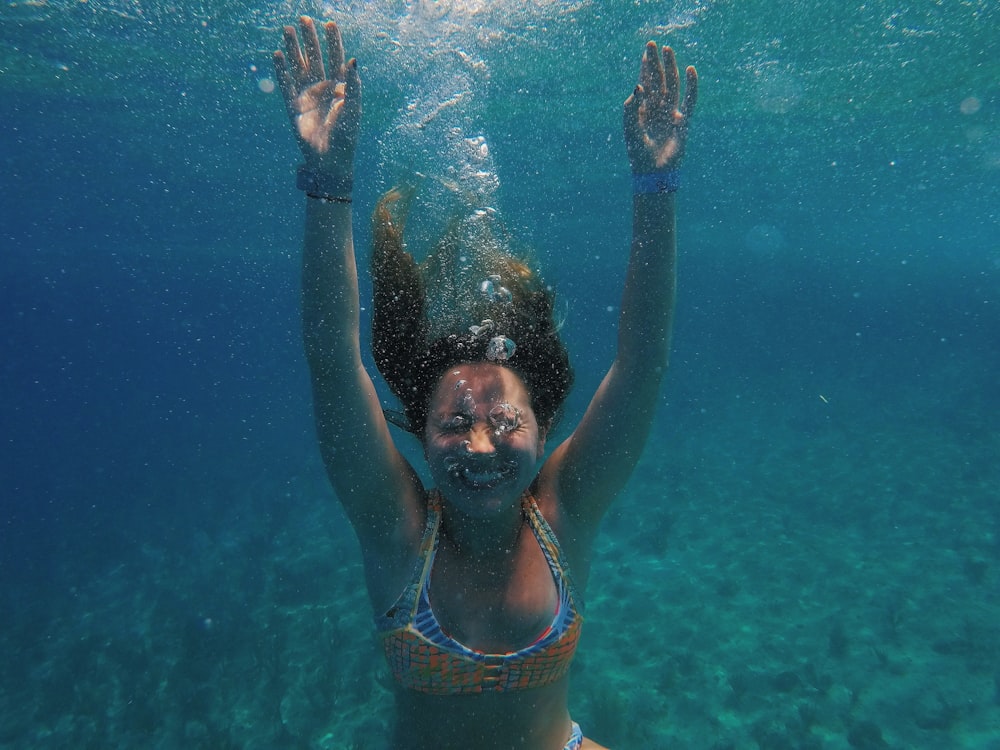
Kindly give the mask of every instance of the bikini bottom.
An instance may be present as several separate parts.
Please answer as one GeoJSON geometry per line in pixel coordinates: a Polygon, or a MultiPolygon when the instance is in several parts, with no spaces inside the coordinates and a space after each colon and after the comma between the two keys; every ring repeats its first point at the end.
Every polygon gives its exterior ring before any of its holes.
{"type": "Polygon", "coordinates": [[[579,750],[582,746],[583,740],[583,736],[581,728],[578,723],[573,722],[572,727],[572,733],[563,750],[579,750]]]}

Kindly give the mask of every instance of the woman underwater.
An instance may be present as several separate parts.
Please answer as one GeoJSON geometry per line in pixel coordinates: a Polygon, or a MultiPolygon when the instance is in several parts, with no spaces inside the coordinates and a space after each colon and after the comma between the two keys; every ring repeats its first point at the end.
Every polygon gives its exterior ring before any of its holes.
{"type": "Polygon", "coordinates": [[[435,488],[428,490],[395,445],[360,349],[358,281],[352,239],[353,162],[361,118],[361,83],[355,60],[345,61],[340,32],[334,23],[323,24],[329,65],[326,69],[315,23],[305,17],[284,32],[285,52],[274,53],[276,73],[305,163],[299,169],[297,185],[307,193],[302,281],[304,345],[310,369],[320,450],[332,485],[359,539],[377,629],[397,690],[393,750],[442,750],[479,747],[560,750],[601,747],[583,735],[568,713],[568,673],[583,622],[581,601],[599,523],[637,463],[650,428],[668,359],[675,289],[675,190],[689,122],[697,97],[697,72],[687,67],[684,102],[673,51],[648,42],[641,59],[638,85],[624,104],[624,134],[633,177],[633,236],[620,314],[616,357],[575,431],[542,462],[546,438],[572,382],[572,371],[553,319],[551,294],[528,267],[503,252],[480,252],[482,281],[460,327],[439,322],[441,260],[418,265],[402,247],[405,195],[392,190],[376,207],[372,264],[374,296],[373,349],[378,368],[404,407],[407,427],[419,437],[435,488]]]}

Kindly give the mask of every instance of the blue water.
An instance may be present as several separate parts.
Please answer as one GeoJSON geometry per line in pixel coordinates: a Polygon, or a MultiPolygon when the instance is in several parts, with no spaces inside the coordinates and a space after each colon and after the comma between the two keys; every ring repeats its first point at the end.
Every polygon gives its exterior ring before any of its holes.
{"type": "Polygon", "coordinates": [[[329,490],[317,456],[297,324],[302,198],[292,187],[298,158],[277,93],[267,92],[280,25],[305,12],[338,19],[366,86],[364,130],[358,157],[357,250],[366,264],[369,210],[380,192],[417,170],[431,177],[423,200],[433,218],[435,182],[470,164],[464,138],[485,137],[490,200],[517,239],[531,248],[566,305],[565,335],[578,375],[562,429],[574,424],[610,361],[630,226],[627,166],[620,134],[620,103],[633,87],[638,53],[649,36],[671,44],[702,79],[680,198],[680,290],[672,363],[654,433],[632,484],[605,523],[588,595],[591,606],[570,705],[587,733],[610,747],[749,748],[1000,747],[1000,279],[1000,6],[993,2],[832,5],[820,2],[393,2],[244,4],[69,0],[7,3],[0,12],[0,447],[0,747],[382,747],[389,698],[371,642],[356,545],[329,490]]]}

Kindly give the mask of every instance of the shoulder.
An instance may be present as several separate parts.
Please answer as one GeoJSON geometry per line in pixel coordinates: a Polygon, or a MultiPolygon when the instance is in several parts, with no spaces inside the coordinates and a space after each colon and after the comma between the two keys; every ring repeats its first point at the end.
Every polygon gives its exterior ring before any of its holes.
{"type": "Polygon", "coordinates": [[[617,483],[606,481],[607,468],[602,466],[600,461],[589,461],[586,475],[580,475],[578,457],[574,453],[574,435],[571,435],[553,451],[544,463],[533,485],[532,490],[543,509],[558,519],[558,523],[581,538],[590,542],[597,533],[604,515],[616,496],[617,483]]]}

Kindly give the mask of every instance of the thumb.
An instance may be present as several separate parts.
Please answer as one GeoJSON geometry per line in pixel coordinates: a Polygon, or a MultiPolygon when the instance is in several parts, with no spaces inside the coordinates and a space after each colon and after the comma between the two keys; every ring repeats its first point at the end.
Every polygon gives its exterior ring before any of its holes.
{"type": "Polygon", "coordinates": [[[361,105],[361,82],[357,67],[357,62],[356,58],[352,58],[345,66],[345,93],[344,106],[349,108],[353,111],[360,113],[361,105]]]}
{"type": "Polygon", "coordinates": [[[623,108],[623,126],[627,140],[637,136],[640,130],[639,117],[639,112],[642,101],[644,98],[644,89],[638,84],[632,94],[625,100],[623,108]]]}

